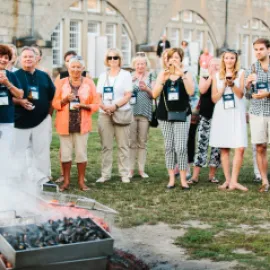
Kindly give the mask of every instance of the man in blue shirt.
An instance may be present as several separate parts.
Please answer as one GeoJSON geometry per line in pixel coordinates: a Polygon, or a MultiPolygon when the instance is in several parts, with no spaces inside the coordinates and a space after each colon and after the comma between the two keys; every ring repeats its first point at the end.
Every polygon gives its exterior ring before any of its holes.
{"type": "Polygon", "coordinates": [[[30,47],[23,47],[21,54],[21,63],[22,69],[15,72],[16,75],[22,86],[24,93],[23,100],[14,99],[14,101],[17,105],[15,109],[15,139],[14,146],[17,158],[19,159],[21,166],[21,176],[31,178],[29,179],[40,184],[47,182],[50,175],[50,146],[52,133],[51,118],[52,109],[51,104],[53,97],[54,97],[55,87],[51,79],[48,74],[35,68],[36,62],[35,57],[36,57],[34,49],[30,47]],[[30,161],[27,162],[29,167],[31,164],[32,175],[26,175],[27,169],[27,165],[25,160],[27,148],[30,148],[32,157],[30,161]]]}

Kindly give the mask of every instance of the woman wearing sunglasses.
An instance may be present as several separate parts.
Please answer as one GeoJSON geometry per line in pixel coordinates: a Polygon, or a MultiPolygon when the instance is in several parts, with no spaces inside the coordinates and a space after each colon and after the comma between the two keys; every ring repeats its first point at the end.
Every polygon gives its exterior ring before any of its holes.
{"type": "Polygon", "coordinates": [[[101,176],[96,182],[102,183],[111,179],[113,158],[113,142],[115,136],[118,150],[118,167],[120,176],[123,183],[130,183],[129,174],[129,138],[130,124],[132,121],[133,116],[130,103],[129,103],[132,93],[132,78],[130,73],[122,69],[121,68],[123,61],[121,52],[117,49],[108,49],[108,50],[105,56],[105,64],[108,68],[108,71],[101,74],[98,80],[97,90],[100,96],[101,100],[98,123],[98,128],[101,139],[102,149],[102,167],[101,176]],[[126,118],[130,115],[130,119],[126,118]]]}
{"type": "Polygon", "coordinates": [[[130,170],[129,177],[132,178],[134,174],[135,165],[136,161],[136,156],[138,159],[138,165],[139,173],[142,178],[146,178],[150,177],[145,173],[145,168],[147,149],[146,149],[148,133],[149,129],[149,123],[152,117],[152,88],[153,78],[152,74],[148,72],[150,65],[148,58],[144,55],[140,54],[132,60],[132,66],[135,70],[133,77],[133,93],[131,98],[130,103],[133,109],[134,119],[131,125],[130,129],[131,133],[130,138],[130,170]]]}
{"type": "Polygon", "coordinates": [[[209,145],[212,147],[220,148],[221,152],[221,161],[225,178],[225,182],[218,189],[224,190],[226,189],[233,190],[237,189],[242,191],[246,191],[249,189],[238,183],[238,178],[241,166],[243,161],[244,151],[247,146],[247,133],[245,108],[244,87],[244,71],[240,69],[239,58],[237,53],[233,51],[227,51],[222,54],[220,70],[213,79],[212,94],[212,100],[215,104],[214,112],[212,119],[210,135],[210,141],[209,145]],[[235,149],[234,154],[232,172],[230,168],[230,149],[235,149]]]}

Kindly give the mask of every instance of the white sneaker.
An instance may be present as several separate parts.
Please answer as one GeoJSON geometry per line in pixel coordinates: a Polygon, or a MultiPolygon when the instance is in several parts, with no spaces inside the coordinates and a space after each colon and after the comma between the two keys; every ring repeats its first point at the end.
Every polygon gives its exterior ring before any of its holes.
{"type": "Polygon", "coordinates": [[[146,179],[144,178],[149,178],[149,175],[144,172],[144,173],[140,175],[142,177],[140,178],[146,179]]]}
{"type": "Polygon", "coordinates": [[[122,182],[125,183],[130,183],[130,179],[127,177],[122,177],[122,182]]]}
{"type": "Polygon", "coordinates": [[[98,183],[103,183],[110,180],[111,179],[107,179],[103,177],[101,177],[95,181],[98,183]]]}

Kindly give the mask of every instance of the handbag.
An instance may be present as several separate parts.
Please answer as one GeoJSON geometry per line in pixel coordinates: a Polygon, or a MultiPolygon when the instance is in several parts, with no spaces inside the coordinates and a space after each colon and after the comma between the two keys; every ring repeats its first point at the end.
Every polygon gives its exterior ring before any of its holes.
{"type": "Polygon", "coordinates": [[[187,109],[184,111],[169,111],[166,100],[165,95],[163,90],[163,93],[164,101],[167,112],[167,117],[169,122],[186,122],[187,118],[187,110],[189,109],[187,109]]]}
{"type": "Polygon", "coordinates": [[[129,125],[133,120],[134,119],[133,114],[133,113],[132,109],[130,109],[123,111],[118,111],[120,110],[115,111],[112,115],[112,120],[114,124],[121,126],[129,125]]]}
{"type": "Polygon", "coordinates": [[[157,115],[157,103],[155,98],[154,102],[155,100],[155,108],[152,112],[152,117],[150,122],[150,126],[156,128],[157,128],[159,123],[158,124],[157,115]]]}

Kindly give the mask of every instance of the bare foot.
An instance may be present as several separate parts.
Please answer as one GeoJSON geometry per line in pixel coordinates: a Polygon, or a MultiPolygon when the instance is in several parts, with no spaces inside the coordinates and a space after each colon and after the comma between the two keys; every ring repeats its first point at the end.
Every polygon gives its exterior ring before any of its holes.
{"type": "Polygon", "coordinates": [[[236,184],[231,184],[229,185],[229,189],[230,191],[238,189],[236,190],[238,190],[246,192],[249,191],[247,190],[249,189],[244,186],[238,183],[234,183],[236,184]]]}
{"type": "Polygon", "coordinates": [[[218,186],[218,189],[221,190],[225,190],[229,187],[229,183],[228,182],[224,182],[223,184],[218,186]]]}

